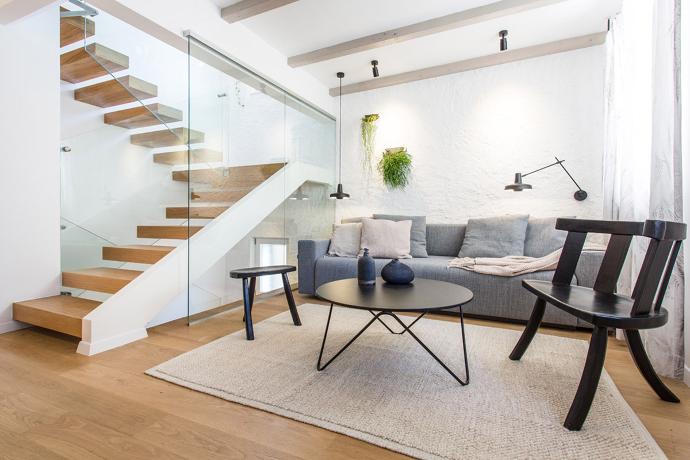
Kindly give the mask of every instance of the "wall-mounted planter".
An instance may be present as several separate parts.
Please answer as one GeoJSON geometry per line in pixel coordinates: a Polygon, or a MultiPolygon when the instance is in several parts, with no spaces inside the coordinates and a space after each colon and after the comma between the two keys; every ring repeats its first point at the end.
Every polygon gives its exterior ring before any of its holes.
{"type": "Polygon", "coordinates": [[[378,164],[378,170],[382,177],[383,182],[391,189],[403,189],[409,184],[412,168],[412,157],[407,151],[405,147],[387,148],[378,164]]]}
{"type": "Polygon", "coordinates": [[[363,169],[366,173],[370,173],[372,170],[372,162],[374,154],[376,133],[377,129],[376,122],[379,118],[379,114],[369,114],[363,116],[361,120],[361,137],[363,150],[364,154],[362,164],[363,169]]]}

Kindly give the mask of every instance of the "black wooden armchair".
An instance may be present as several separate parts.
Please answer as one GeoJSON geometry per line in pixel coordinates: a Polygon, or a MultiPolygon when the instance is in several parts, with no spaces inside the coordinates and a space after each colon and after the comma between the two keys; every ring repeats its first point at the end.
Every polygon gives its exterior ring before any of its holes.
{"type": "Polygon", "coordinates": [[[537,296],[531,317],[521,337],[510,355],[510,360],[520,360],[535,335],[543,317],[547,302],[552,305],[594,325],[584,369],[577,391],[564,424],[568,430],[580,430],[590,410],[604,363],[609,328],[616,328],[624,330],[628,348],[639,370],[648,383],[661,399],[671,402],[679,402],[678,398],[664,385],[655,372],[642,344],[639,330],[661,327],[668,321],[668,311],[661,306],[682,241],[686,236],[686,224],[654,220],[643,222],[626,222],[568,219],[557,219],[556,229],[569,231],[552,281],[523,280],[523,286],[537,296]],[[588,233],[599,233],[611,235],[604,257],[593,288],[570,285],[588,233]],[[642,236],[651,239],[631,297],[614,293],[633,236],[642,236]]]}

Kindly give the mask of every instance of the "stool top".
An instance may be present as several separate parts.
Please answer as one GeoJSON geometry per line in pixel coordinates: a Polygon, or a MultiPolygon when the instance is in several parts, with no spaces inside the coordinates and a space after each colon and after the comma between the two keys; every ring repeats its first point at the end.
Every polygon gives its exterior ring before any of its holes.
{"type": "Polygon", "coordinates": [[[254,267],[238,269],[230,271],[230,278],[242,278],[257,277],[267,275],[281,274],[296,271],[296,267],[289,265],[279,265],[275,266],[254,267]]]}

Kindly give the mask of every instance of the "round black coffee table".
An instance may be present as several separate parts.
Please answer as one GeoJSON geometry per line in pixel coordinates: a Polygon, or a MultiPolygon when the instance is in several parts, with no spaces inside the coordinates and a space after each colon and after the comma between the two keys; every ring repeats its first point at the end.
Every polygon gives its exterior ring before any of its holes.
{"type": "Polygon", "coordinates": [[[469,381],[469,366],[468,366],[462,306],[473,299],[473,293],[468,289],[452,283],[426,279],[415,279],[411,285],[403,286],[390,285],[378,278],[375,286],[367,287],[359,287],[356,277],[327,283],[316,289],[316,296],[331,303],[330,309],[317,364],[317,370],[322,371],[331,363],[376,321],[381,322],[391,334],[403,334],[407,332],[416,341],[461,385],[467,385],[469,381]],[[461,379],[442,361],[412,332],[411,327],[420,319],[428,313],[451,309],[458,308],[460,313],[461,336],[465,367],[465,380],[461,379]],[[369,311],[373,317],[354,337],[323,365],[321,363],[326,342],[334,305],[369,311]],[[394,332],[380,317],[385,315],[391,317],[403,328],[400,332],[394,332]],[[396,313],[412,312],[420,313],[409,325],[405,324],[396,313]]]}

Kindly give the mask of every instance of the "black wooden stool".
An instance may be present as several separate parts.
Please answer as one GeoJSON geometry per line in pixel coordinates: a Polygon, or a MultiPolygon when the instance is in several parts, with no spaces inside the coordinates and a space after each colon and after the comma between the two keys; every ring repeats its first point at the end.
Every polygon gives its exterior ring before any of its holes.
{"type": "Polygon", "coordinates": [[[281,274],[283,286],[292,318],[293,322],[296,326],[300,326],[301,322],[296,307],[287,275],[287,273],[296,271],[296,266],[282,265],[280,266],[274,266],[256,267],[233,270],[229,273],[231,278],[242,279],[243,287],[244,310],[245,320],[246,336],[247,340],[254,340],[253,324],[251,314],[254,299],[256,283],[256,278],[261,276],[281,274]]]}

